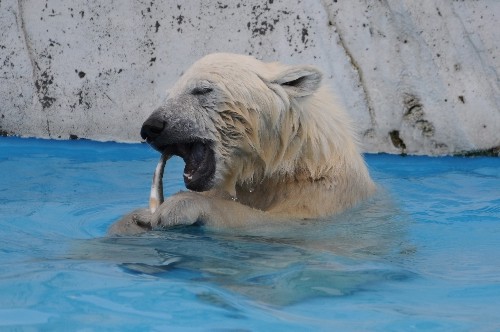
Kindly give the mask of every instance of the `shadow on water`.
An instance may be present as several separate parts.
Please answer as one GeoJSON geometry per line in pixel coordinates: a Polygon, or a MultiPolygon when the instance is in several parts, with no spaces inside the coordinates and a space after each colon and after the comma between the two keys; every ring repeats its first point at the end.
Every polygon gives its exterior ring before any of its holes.
{"type": "MultiPolygon", "coordinates": [[[[410,257],[413,250],[404,235],[408,219],[393,206],[384,192],[377,197],[346,213],[336,216],[334,220],[323,220],[291,223],[286,226],[268,226],[258,229],[246,229],[236,232],[206,229],[202,227],[187,227],[158,232],[152,232],[133,237],[110,237],[77,241],[69,258],[85,260],[110,261],[118,265],[124,273],[151,275],[160,278],[189,280],[196,283],[209,283],[267,304],[282,306],[320,297],[347,296],[363,290],[374,289],[378,284],[389,281],[403,281],[413,277],[413,273],[404,268],[404,261],[410,257]]],[[[215,297],[205,294],[201,300],[221,305],[215,297]]]]}

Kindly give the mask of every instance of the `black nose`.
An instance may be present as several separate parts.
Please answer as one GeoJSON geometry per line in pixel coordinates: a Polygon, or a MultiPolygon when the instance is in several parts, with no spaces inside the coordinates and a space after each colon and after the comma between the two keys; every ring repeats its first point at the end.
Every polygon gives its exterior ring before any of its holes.
{"type": "Polygon", "coordinates": [[[148,118],[143,124],[140,133],[142,138],[148,141],[151,141],[160,136],[165,126],[165,122],[157,117],[153,115],[148,118]]]}

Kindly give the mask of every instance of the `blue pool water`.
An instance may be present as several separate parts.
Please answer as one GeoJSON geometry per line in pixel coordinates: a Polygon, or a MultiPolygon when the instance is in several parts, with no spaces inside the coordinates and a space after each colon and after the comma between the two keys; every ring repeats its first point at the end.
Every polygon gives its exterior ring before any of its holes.
{"type": "MultiPolygon", "coordinates": [[[[187,227],[135,237],[108,238],[104,235],[110,224],[133,208],[146,205],[152,175],[159,156],[146,145],[5,138],[0,138],[0,330],[102,330],[317,331],[347,330],[358,331],[489,331],[500,330],[500,158],[442,158],[366,155],[372,175],[381,188],[374,199],[330,221],[318,221],[306,225],[292,224],[285,229],[269,228],[236,232],[187,227]]],[[[164,179],[166,196],[182,189],[182,160],[174,159],[168,163],[164,179]]]]}

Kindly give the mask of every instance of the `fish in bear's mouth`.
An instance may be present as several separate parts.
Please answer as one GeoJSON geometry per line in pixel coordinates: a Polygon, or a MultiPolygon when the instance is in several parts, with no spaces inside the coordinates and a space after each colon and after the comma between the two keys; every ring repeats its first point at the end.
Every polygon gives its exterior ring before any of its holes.
{"type": "Polygon", "coordinates": [[[211,189],[216,168],[215,154],[209,142],[196,139],[188,142],[183,142],[160,145],[156,145],[155,142],[148,142],[151,146],[164,155],[168,157],[172,155],[176,155],[180,157],[184,160],[185,164],[183,175],[184,182],[187,189],[200,192],[211,189]]]}

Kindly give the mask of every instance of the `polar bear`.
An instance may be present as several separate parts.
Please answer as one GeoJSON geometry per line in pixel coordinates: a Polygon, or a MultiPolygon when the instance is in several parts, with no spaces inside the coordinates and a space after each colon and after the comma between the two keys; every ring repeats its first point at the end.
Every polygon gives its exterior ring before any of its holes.
{"type": "Polygon", "coordinates": [[[193,64],[172,88],[165,104],[153,112],[142,126],[141,135],[157,152],[179,155],[185,161],[184,182],[188,191],[170,196],[153,214],[146,209],[139,209],[126,216],[110,228],[110,234],[135,233],[177,225],[199,224],[216,227],[240,227],[271,223],[285,223],[290,220],[326,218],[353,206],[374,193],[375,187],[359,149],[351,122],[344,110],[336,104],[333,94],[322,83],[322,74],[317,68],[307,65],[290,66],[275,62],[265,63],[250,56],[222,53],[206,55],[193,64]]]}

